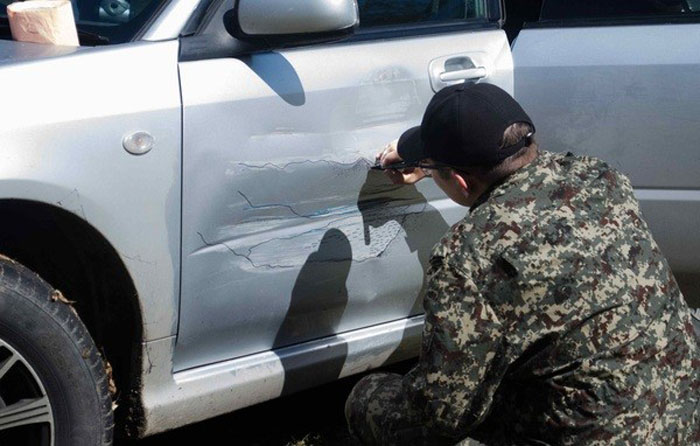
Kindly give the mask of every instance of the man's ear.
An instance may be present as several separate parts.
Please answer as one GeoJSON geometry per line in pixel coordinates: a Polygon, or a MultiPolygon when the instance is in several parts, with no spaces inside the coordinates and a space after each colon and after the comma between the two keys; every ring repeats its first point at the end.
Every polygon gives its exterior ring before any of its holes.
{"type": "Polygon", "coordinates": [[[465,192],[469,193],[471,189],[471,188],[464,175],[464,174],[461,173],[454,170],[451,170],[453,176],[458,183],[465,192]]]}

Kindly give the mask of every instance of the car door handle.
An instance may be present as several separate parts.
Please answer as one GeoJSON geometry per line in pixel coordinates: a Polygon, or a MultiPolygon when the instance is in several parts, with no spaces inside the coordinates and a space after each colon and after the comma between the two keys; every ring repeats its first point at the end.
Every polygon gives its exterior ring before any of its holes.
{"type": "Polygon", "coordinates": [[[461,80],[472,80],[481,79],[487,76],[487,71],[485,67],[476,67],[467,69],[451,71],[447,71],[440,73],[439,77],[442,82],[449,82],[461,80]]]}
{"type": "Polygon", "coordinates": [[[484,53],[478,52],[471,52],[469,53],[462,53],[443,56],[433,59],[428,66],[428,72],[432,89],[435,93],[448,86],[464,82],[475,82],[490,76],[489,63],[484,53]]]}

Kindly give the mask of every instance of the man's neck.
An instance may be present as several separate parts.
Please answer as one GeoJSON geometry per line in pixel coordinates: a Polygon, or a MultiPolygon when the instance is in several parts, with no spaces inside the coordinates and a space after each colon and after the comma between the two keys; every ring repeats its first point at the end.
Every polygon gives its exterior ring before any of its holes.
{"type": "Polygon", "coordinates": [[[539,154],[538,146],[534,145],[526,154],[512,161],[508,170],[511,172],[495,182],[486,183],[476,176],[471,178],[472,194],[477,197],[470,206],[470,211],[477,203],[481,203],[484,195],[487,194],[505,181],[516,172],[536,159],[539,154]]]}

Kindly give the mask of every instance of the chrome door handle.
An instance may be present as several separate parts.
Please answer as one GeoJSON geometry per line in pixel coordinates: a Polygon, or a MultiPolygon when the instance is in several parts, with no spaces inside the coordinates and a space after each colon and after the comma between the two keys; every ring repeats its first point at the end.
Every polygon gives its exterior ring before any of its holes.
{"type": "Polygon", "coordinates": [[[437,92],[443,88],[463,82],[474,82],[490,77],[489,61],[483,52],[471,52],[443,56],[432,60],[428,67],[430,82],[433,91],[437,92]]]}
{"type": "Polygon", "coordinates": [[[440,81],[445,82],[449,82],[461,80],[473,80],[485,78],[487,74],[487,71],[485,67],[476,67],[467,69],[452,71],[446,71],[439,74],[440,81]]]}

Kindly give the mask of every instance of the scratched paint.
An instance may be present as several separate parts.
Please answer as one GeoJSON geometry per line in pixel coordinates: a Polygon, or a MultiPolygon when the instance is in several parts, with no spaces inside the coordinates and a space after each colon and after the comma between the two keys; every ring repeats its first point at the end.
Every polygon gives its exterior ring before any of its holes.
{"type": "MultiPolygon", "coordinates": [[[[241,268],[289,268],[303,265],[310,253],[318,249],[322,235],[330,228],[337,228],[347,236],[352,248],[352,262],[362,262],[384,254],[392,242],[406,233],[402,226],[409,220],[425,211],[428,202],[419,193],[396,195],[400,188],[389,184],[379,172],[372,172],[372,180],[368,181],[369,160],[361,159],[351,163],[324,160],[291,162],[281,165],[266,163],[259,165],[244,163],[236,163],[227,170],[227,174],[235,177],[236,181],[246,185],[231,198],[236,201],[228,205],[238,211],[233,223],[217,229],[218,238],[199,234],[205,249],[224,248],[247,261],[241,268]],[[324,165],[327,179],[334,179],[336,190],[357,191],[352,198],[340,193],[323,196],[324,206],[318,206],[317,202],[310,202],[304,199],[314,194],[307,188],[265,190],[248,186],[259,182],[277,184],[300,174],[307,165],[324,165]],[[387,192],[395,192],[390,202],[387,192]],[[255,182],[249,180],[248,176],[255,176],[255,182]]],[[[326,178],[318,178],[322,184],[326,178]]]]}
{"type": "Polygon", "coordinates": [[[432,245],[461,216],[432,202],[441,195],[430,183],[408,187],[393,186],[381,172],[369,171],[376,150],[419,121],[427,102],[433,94],[425,73],[428,59],[415,64],[349,62],[346,53],[305,50],[251,55],[245,58],[180,64],[184,110],[182,301],[174,368],[178,371],[204,364],[248,355],[404,318],[421,312],[424,267],[432,245]]]}
{"type": "Polygon", "coordinates": [[[395,186],[380,172],[371,170],[371,160],[346,153],[348,159],[287,159],[274,162],[232,161],[225,166],[225,194],[221,195],[213,226],[200,228],[196,234],[198,245],[189,255],[190,265],[202,264],[202,280],[182,289],[200,294],[203,315],[207,308],[237,308],[236,313],[218,313],[221,327],[236,326],[245,328],[236,332],[236,338],[246,345],[244,352],[254,353],[353,329],[361,318],[363,327],[386,320],[396,320],[419,312],[424,269],[431,246],[447,230],[448,225],[426,196],[435,193],[434,187],[395,186]]]}

